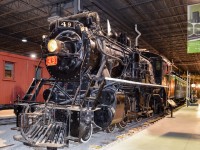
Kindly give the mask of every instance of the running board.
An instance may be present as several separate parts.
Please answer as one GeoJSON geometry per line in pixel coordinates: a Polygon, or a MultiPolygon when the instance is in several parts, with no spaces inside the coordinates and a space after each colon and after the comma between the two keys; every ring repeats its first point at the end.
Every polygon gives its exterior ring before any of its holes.
{"type": "Polygon", "coordinates": [[[168,88],[168,86],[161,85],[155,84],[145,83],[132,81],[120,79],[115,78],[105,77],[105,80],[112,81],[120,83],[123,83],[137,85],[144,86],[159,87],[163,87],[168,88]]]}

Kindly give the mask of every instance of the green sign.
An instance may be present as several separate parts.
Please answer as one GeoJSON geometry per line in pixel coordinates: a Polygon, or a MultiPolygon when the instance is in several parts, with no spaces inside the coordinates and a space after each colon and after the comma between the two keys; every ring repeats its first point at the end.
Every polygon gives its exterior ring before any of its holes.
{"type": "Polygon", "coordinates": [[[187,13],[188,19],[187,36],[187,53],[200,53],[200,4],[196,4],[194,5],[188,5],[188,15],[187,13]]]}
{"type": "Polygon", "coordinates": [[[192,41],[188,40],[187,45],[187,53],[200,53],[200,39],[192,41]]]}

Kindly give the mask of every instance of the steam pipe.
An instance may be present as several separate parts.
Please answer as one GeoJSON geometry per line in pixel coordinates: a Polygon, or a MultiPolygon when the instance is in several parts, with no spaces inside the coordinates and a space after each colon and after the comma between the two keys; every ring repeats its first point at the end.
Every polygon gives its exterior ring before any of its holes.
{"type": "Polygon", "coordinates": [[[135,47],[138,48],[138,40],[141,35],[142,34],[138,31],[137,26],[137,24],[135,24],[135,30],[138,34],[138,35],[135,40],[135,47]]]}

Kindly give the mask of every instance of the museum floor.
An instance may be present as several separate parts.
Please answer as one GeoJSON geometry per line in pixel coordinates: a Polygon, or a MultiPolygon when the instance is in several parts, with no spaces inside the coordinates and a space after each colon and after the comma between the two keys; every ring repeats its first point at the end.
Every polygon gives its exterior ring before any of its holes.
{"type": "Polygon", "coordinates": [[[184,107],[182,108],[178,111],[174,113],[174,117],[173,118],[167,117],[159,121],[153,125],[144,130],[125,139],[123,141],[119,142],[112,143],[105,147],[104,150],[199,150],[200,148],[200,103],[198,106],[194,106],[184,107]]]}

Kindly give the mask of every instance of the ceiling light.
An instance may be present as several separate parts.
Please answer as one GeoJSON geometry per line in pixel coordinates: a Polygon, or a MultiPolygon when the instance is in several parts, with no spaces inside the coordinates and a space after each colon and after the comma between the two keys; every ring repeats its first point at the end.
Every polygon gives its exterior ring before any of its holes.
{"type": "Polygon", "coordinates": [[[192,85],[191,83],[191,87],[193,87],[193,88],[197,86],[193,83],[192,85]]]}
{"type": "Polygon", "coordinates": [[[23,37],[22,42],[26,43],[28,41],[26,40],[28,39],[24,38],[23,37]]]}
{"type": "Polygon", "coordinates": [[[31,54],[30,57],[32,58],[36,58],[36,54],[31,54]]]}
{"type": "Polygon", "coordinates": [[[46,39],[47,37],[47,35],[42,35],[42,39],[46,39]]]}

